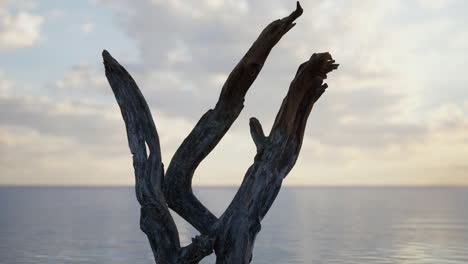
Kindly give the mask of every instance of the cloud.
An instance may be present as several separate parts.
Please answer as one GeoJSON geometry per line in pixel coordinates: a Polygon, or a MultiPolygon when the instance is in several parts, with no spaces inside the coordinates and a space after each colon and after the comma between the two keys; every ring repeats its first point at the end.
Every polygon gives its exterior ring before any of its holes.
{"type": "Polygon", "coordinates": [[[27,9],[32,9],[37,7],[39,5],[38,4],[37,0],[24,0],[20,1],[14,0],[0,0],[0,8],[8,8],[27,9]]]}
{"type": "Polygon", "coordinates": [[[12,87],[13,89],[14,82],[5,78],[5,74],[3,70],[1,68],[0,70],[0,96],[5,95],[9,95],[12,91],[12,87]]]}
{"type": "MultiPolygon", "coordinates": [[[[302,3],[305,11],[294,29],[285,36],[273,50],[260,75],[247,95],[244,111],[230,132],[237,135],[248,135],[248,117],[257,115],[268,131],[298,65],[314,52],[330,51],[341,64],[340,70],[333,73],[327,81],[330,87],[311,114],[305,146],[310,143],[325,153],[326,158],[306,153],[317,153],[309,148],[302,154],[311,160],[321,160],[328,165],[353,163],[352,169],[365,175],[367,163],[381,164],[383,168],[397,166],[401,171],[422,165],[423,158],[407,158],[408,163],[389,161],[406,155],[407,150],[413,148],[419,151],[431,145],[429,140],[439,133],[451,137],[448,128],[434,128],[433,123],[440,117],[432,109],[441,109],[442,105],[449,103],[451,107],[460,110],[468,96],[464,87],[467,82],[463,70],[468,59],[464,49],[466,25],[449,4],[441,6],[440,1],[388,1],[384,3],[372,1],[317,1],[302,3]],[[417,6],[444,8],[443,12],[435,13],[417,6]]],[[[277,1],[233,2],[206,1],[193,6],[189,1],[156,1],[127,4],[123,1],[112,1],[111,5],[121,5],[125,11],[116,16],[117,22],[138,45],[141,61],[129,67],[151,105],[169,116],[177,116],[195,120],[215,103],[224,79],[265,25],[274,19],[284,16],[294,7],[277,1]]],[[[341,175],[345,171],[337,167],[332,176],[348,183],[341,175]]],[[[448,115],[439,119],[451,123],[462,122],[448,115]]],[[[422,169],[418,169],[419,178],[412,183],[423,182],[422,169]]],[[[308,169],[301,168],[297,174],[304,175],[308,169]]],[[[395,177],[395,182],[406,182],[402,177],[395,177]]],[[[349,182],[364,182],[358,179],[349,178],[349,182]]],[[[333,171],[320,166],[324,173],[333,171]]],[[[465,118],[467,113],[463,112],[457,117],[465,118]]],[[[368,169],[378,171],[377,166],[368,169]]],[[[435,177],[427,181],[435,183],[435,177]]],[[[305,182],[311,182],[300,177],[305,182]]]]}
{"type": "MultiPolygon", "coordinates": [[[[342,66],[328,78],[329,89],[314,107],[309,122],[300,159],[286,184],[468,184],[465,174],[468,170],[463,159],[468,151],[468,99],[466,69],[468,58],[466,51],[468,26],[456,11],[453,2],[442,7],[440,1],[379,1],[309,1],[302,3],[305,10],[296,27],[289,32],[272,51],[261,73],[247,95],[243,112],[226,136],[197,170],[194,182],[198,184],[239,184],[255,153],[248,130],[248,117],[257,116],[268,132],[298,66],[314,52],[330,51],[342,66]]],[[[204,112],[215,105],[224,80],[266,24],[289,13],[294,7],[293,3],[277,1],[204,1],[195,3],[188,1],[144,1],[100,0],[112,7],[116,24],[135,44],[140,56],[137,61],[116,57],[134,77],[152,109],[161,140],[165,166],[178,146],[204,112]]],[[[128,152],[123,121],[101,67],[85,63],[73,66],[61,77],[46,83],[39,83],[32,93],[0,75],[0,163],[5,172],[0,180],[4,183],[21,179],[25,182],[35,174],[48,175],[33,179],[34,183],[115,184],[132,184],[131,157],[128,152]],[[22,159],[32,160],[27,168],[20,168],[22,159]]]]}
{"type": "Polygon", "coordinates": [[[65,11],[61,9],[55,8],[51,10],[48,13],[49,16],[53,18],[57,18],[65,16],[65,11]]]}
{"type": "Polygon", "coordinates": [[[90,33],[94,31],[94,29],[95,25],[92,23],[86,23],[81,26],[81,30],[85,33],[90,33]]]}
{"type": "MultiPolygon", "coordinates": [[[[350,146],[344,145],[328,145],[315,138],[310,138],[304,142],[302,154],[293,172],[294,176],[287,179],[288,184],[300,184],[304,182],[320,185],[331,185],[335,184],[352,185],[358,183],[364,185],[464,185],[468,184],[466,157],[468,153],[468,106],[443,105],[428,113],[428,117],[431,121],[425,128],[425,133],[421,134],[417,133],[412,139],[387,145],[377,148],[366,148],[361,145],[350,146]]],[[[399,134],[405,134],[404,130],[399,134]]]]}
{"type": "Polygon", "coordinates": [[[2,171],[1,184],[51,184],[55,185],[78,184],[84,185],[93,184],[128,184],[132,179],[125,176],[131,175],[131,166],[125,165],[130,161],[126,147],[123,126],[111,111],[100,105],[82,101],[58,100],[54,101],[45,97],[23,96],[0,96],[0,164],[2,171]]]}
{"type": "Polygon", "coordinates": [[[6,11],[7,10],[0,9],[0,49],[11,49],[29,47],[33,45],[38,41],[40,37],[40,33],[41,25],[44,20],[42,16],[32,14],[26,11],[21,11],[15,14],[12,14],[6,11]]]}
{"type": "Polygon", "coordinates": [[[118,155],[108,156],[108,151],[101,149],[102,145],[95,147],[91,146],[85,147],[69,138],[42,134],[35,130],[31,130],[24,127],[7,126],[3,124],[0,127],[0,164],[2,171],[1,184],[15,184],[64,185],[88,185],[101,184],[114,185],[131,184],[131,166],[126,166],[130,160],[129,155],[118,155]]]}
{"type": "Polygon", "coordinates": [[[446,7],[454,2],[453,0],[419,0],[417,1],[420,6],[424,8],[435,9],[440,9],[446,7]]]}
{"type": "MultiPolygon", "coordinates": [[[[116,104],[96,104],[81,100],[51,100],[46,98],[28,97],[1,97],[0,134],[0,163],[3,172],[1,180],[3,184],[103,184],[133,184],[131,157],[127,145],[124,125],[116,104]],[[23,167],[25,161],[29,164],[23,167]]],[[[444,184],[444,182],[467,184],[465,174],[464,158],[468,152],[468,108],[447,105],[433,111],[433,120],[424,136],[418,135],[418,140],[410,140],[403,144],[388,144],[379,148],[365,148],[363,143],[354,145],[344,144],[327,144],[313,136],[305,140],[300,160],[287,180],[287,184],[402,184],[444,184]]],[[[195,184],[239,184],[246,169],[252,162],[255,151],[247,130],[234,129],[230,131],[218,146],[201,165],[197,172],[194,180],[195,184]]],[[[153,110],[160,137],[165,165],[185,136],[192,128],[194,123],[188,120],[173,118],[153,110]]]]}
{"type": "MultiPolygon", "coordinates": [[[[298,65],[314,52],[329,50],[341,64],[340,70],[330,75],[329,89],[312,114],[314,125],[319,128],[308,133],[318,138],[325,144],[360,145],[367,147],[378,147],[388,144],[404,143],[425,134],[428,130],[419,118],[427,100],[443,91],[437,75],[427,76],[427,72],[437,71],[445,75],[458,73],[450,94],[462,93],[460,105],[468,95],[459,88],[465,81],[460,70],[465,58],[453,63],[444,61],[460,55],[461,47],[449,51],[438,47],[448,43],[438,36],[449,34],[457,37],[467,28],[445,13],[429,20],[424,17],[406,18],[405,10],[413,7],[415,2],[388,1],[382,4],[372,1],[349,1],[341,2],[319,1],[312,4],[304,1],[304,15],[298,19],[298,25],[283,38],[270,55],[262,72],[247,95],[245,112],[239,120],[245,129],[249,115],[260,116],[262,121],[270,125],[298,65]],[[440,67],[439,62],[445,62],[448,67],[440,67]],[[430,28],[432,32],[420,34],[430,28]]],[[[151,105],[171,116],[181,116],[195,120],[207,109],[214,106],[222,84],[221,76],[226,76],[251,44],[263,27],[273,19],[286,15],[295,6],[277,1],[231,2],[206,1],[195,5],[187,1],[163,1],[137,2],[129,5],[124,1],[112,1],[111,4],[125,6],[116,19],[129,36],[137,42],[141,55],[139,64],[129,68],[136,78],[151,105]]]]}
{"type": "Polygon", "coordinates": [[[43,89],[47,91],[52,97],[59,98],[68,98],[94,100],[94,101],[105,98],[112,99],[112,93],[102,69],[98,70],[90,64],[84,63],[80,63],[72,66],[65,74],[62,78],[48,83],[44,85],[43,89]]]}
{"type": "Polygon", "coordinates": [[[45,97],[0,97],[0,106],[2,114],[0,117],[0,123],[4,125],[28,128],[42,134],[53,136],[61,136],[71,138],[82,144],[94,144],[102,142],[111,143],[115,134],[112,131],[112,121],[104,115],[98,114],[106,109],[102,106],[84,101],[59,100],[53,101],[45,97]]]}
{"type": "MultiPolygon", "coordinates": [[[[56,99],[52,100],[46,97],[26,96],[0,96],[0,165],[2,172],[0,179],[0,184],[79,184],[83,185],[94,184],[104,185],[109,184],[133,184],[131,155],[128,148],[124,124],[116,104],[106,104],[91,102],[84,100],[56,99]]],[[[163,146],[165,161],[170,158],[178,145],[194,125],[182,119],[170,119],[154,111],[158,126],[164,127],[160,130],[160,141],[163,146]]]]}

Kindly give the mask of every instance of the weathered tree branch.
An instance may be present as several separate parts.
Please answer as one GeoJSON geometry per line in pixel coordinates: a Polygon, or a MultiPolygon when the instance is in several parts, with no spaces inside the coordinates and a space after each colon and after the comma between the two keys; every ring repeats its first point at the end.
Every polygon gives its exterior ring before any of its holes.
{"type": "Polygon", "coordinates": [[[179,235],[175,224],[169,212],[162,190],[162,184],[164,171],[161,157],[159,139],[149,108],[136,83],[130,75],[107,51],[103,51],[103,56],[106,75],[120,108],[126,127],[129,146],[133,157],[133,162],[136,183],[135,187],[137,198],[141,206],[140,227],[147,236],[154,254],[156,262],[160,264],[187,263],[196,263],[207,255],[211,254],[213,246],[209,244],[210,239],[204,238],[196,238],[191,245],[182,249],[180,248],[179,235]],[[150,152],[148,157],[146,150],[146,144],[150,152]]]}
{"type": "Polygon", "coordinates": [[[313,105],[325,91],[326,84],[322,84],[328,72],[339,67],[334,62],[329,53],[313,54],[310,60],[301,65],[291,84],[288,92],[279,111],[270,134],[267,138],[263,138],[260,123],[255,118],[251,119],[251,132],[257,147],[257,154],[253,165],[249,168],[239,189],[228,208],[216,224],[217,236],[216,252],[217,258],[217,264],[235,264],[250,263],[254,242],[257,234],[260,230],[260,223],[275,199],[280,189],[282,182],[294,165],[299,154],[302,143],[306,122],[313,105]]]}
{"type": "Polygon", "coordinates": [[[237,118],[243,108],[244,98],[248,90],[258,75],[271,50],[286,33],[295,25],[294,20],[300,16],[303,11],[298,1],[296,10],[286,17],[272,22],[263,30],[258,38],[237,65],[226,80],[215,108],[206,112],[177,150],[169,166],[166,174],[164,190],[169,207],[174,210],[203,234],[208,234],[217,219],[194,195],[192,191],[192,179],[195,171],[200,163],[216,146],[237,118]]]}
{"type": "Polygon", "coordinates": [[[140,227],[147,236],[154,254],[156,262],[160,264],[195,264],[215,250],[217,257],[216,264],[246,264],[252,260],[255,238],[261,227],[261,222],[273,203],[280,189],[283,180],[294,166],[300,151],[308,117],[314,104],[324,92],[327,87],[323,82],[329,72],[339,67],[328,53],[314,54],[309,60],[300,65],[279,110],[269,135],[265,136],[260,122],[255,118],[250,118],[250,131],[257,150],[254,162],[245,174],[243,182],[230,205],[218,220],[192,193],[191,184],[194,172],[200,163],[216,146],[237,118],[243,108],[244,97],[259,73],[271,50],[286,32],[296,25],[292,22],[302,14],[302,9],[298,2],[297,9],[288,16],[280,20],[276,20],[266,27],[229,76],[223,87],[215,108],[208,111],[203,116],[176,152],[169,166],[165,180],[158,135],[148,105],[132,77],[107,51],[102,52],[107,78],[119,105],[126,127],[129,145],[133,158],[136,182],[136,195],[141,207],[140,227]],[[178,213],[200,231],[201,235],[192,239],[192,244],[181,248],[177,228],[170,214],[168,206],[178,213]],[[146,150],[146,145],[149,150],[149,156],[146,150]]]}

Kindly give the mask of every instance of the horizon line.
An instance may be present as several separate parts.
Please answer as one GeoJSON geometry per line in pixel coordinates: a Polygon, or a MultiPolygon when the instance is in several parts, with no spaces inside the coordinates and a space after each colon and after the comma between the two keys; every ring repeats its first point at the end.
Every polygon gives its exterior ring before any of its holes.
{"type": "MultiPolygon", "coordinates": [[[[343,188],[347,187],[376,188],[430,188],[430,187],[439,188],[455,187],[468,188],[468,183],[467,185],[463,184],[443,184],[439,185],[433,184],[400,184],[402,185],[392,184],[387,185],[383,184],[379,185],[367,184],[309,184],[302,185],[292,184],[286,184],[281,187],[308,188],[332,187],[343,188]]],[[[134,187],[134,185],[123,185],[111,184],[105,185],[99,184],[91,185],[80,184],[76,185],[70,184],[0,184],[0,188],[5,187],[41,187],[58,188],[62,187],[67,188],[73,187],[82,188],[95,188],[104,187],[121,188],[134,187]]],[[[224,185],[220,184],[218,185],[193,185],[193,187],[198,188],[237,188],[241,185],[224,185]]]]}

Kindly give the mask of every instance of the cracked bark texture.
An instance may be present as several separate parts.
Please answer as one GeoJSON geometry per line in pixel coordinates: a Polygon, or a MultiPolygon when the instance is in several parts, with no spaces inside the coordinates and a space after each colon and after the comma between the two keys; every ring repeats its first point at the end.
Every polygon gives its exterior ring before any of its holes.
{"type": "Polygon", "coordinates": [[[130,75],[106,50],[102,51],[106,75],[121,111],[126,127],[129,146],[132,154],[136,183],[135,187],[137,199],[141,206],[140,227],[147,236],[157,264],[196,263],[214,251],[217,257],[216,264],[239,264],[248,263],[252,260],[255,238],[261,228],[261,222],[274,201],[281,187],[282,182],[294,165],[299,154],[308,117],[314,104],[324,92],[327,87],[323,82],[327,73],[339,67],[328,53],[313,54],[309,60],[300,65],[281,106],[269,135],[265,136],[260,122],[255,118],[250,119],[250,131],[257,150],[254,162],[245,174],[244,179],[233,200],[219,219],[206,208],[192,193],[192,179],[195,171],[200,163],[218,144],[242,111],[244,99],[248,90],[260,72],[270,52],[283,36],[295,25],[295,21],[303,11],[298,1],[296,9],[287,17],[273,21],[261,33],[227,78],[215,107],[205,113],[175,153],[165,173],[162,162],[158,134],[148,106],[136,83],[130,75]],[[193,238],[191,244],[181,248],[177,228],[169,212],[169,207],[186,220],[200,232],[200,236],[193,238]]]}

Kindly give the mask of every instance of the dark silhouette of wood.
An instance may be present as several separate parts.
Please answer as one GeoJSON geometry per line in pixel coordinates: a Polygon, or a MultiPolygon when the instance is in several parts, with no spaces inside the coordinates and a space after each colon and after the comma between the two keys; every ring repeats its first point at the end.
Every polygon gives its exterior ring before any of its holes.
{"type": "Polygon", "coordinates": [[[327,73],[339,67],[328,53],[313,54],[311,58],[300,66],[278,113],[269,135],[265,136],[260,122],[255,118],[250,119],[250,131],[257,150],[254,162],[245,174],[244,179],[232,202],[218,220],[192,193],[192,180],[194,172],[200,163],[216,146],[242,111],[245,95],[261,70],[271,50],[288,31],[295,25],[295,21],[303,11],[298,1],[296,10],[286,17],[272,22],[263,31],[231,73],[223,86],[216,106],[205,113],[175,153],[165,174],[162,162],[158,134],[148,106],[136,83],[130,75],[106,50],[102,51],[106,75],[120,108],[126,127],[129,146],[132,154],[136,180],[136,195],[141,207],[140,227],[147,236],[157,264],[196,263],[214,251],[217,257],[216,264],[241,264],[251,262],[255,238],[261,227],[261,221],[273,203],[280,189],[283,180],[294,166],[300,151],[307,119],[314,104],[320,97],[328,86],[322,83],[327,73]],[[177,228],[167,208],[171,208],[196,228],[201,234],[192,239],[192,244],[181,248],[177,228]]]}

